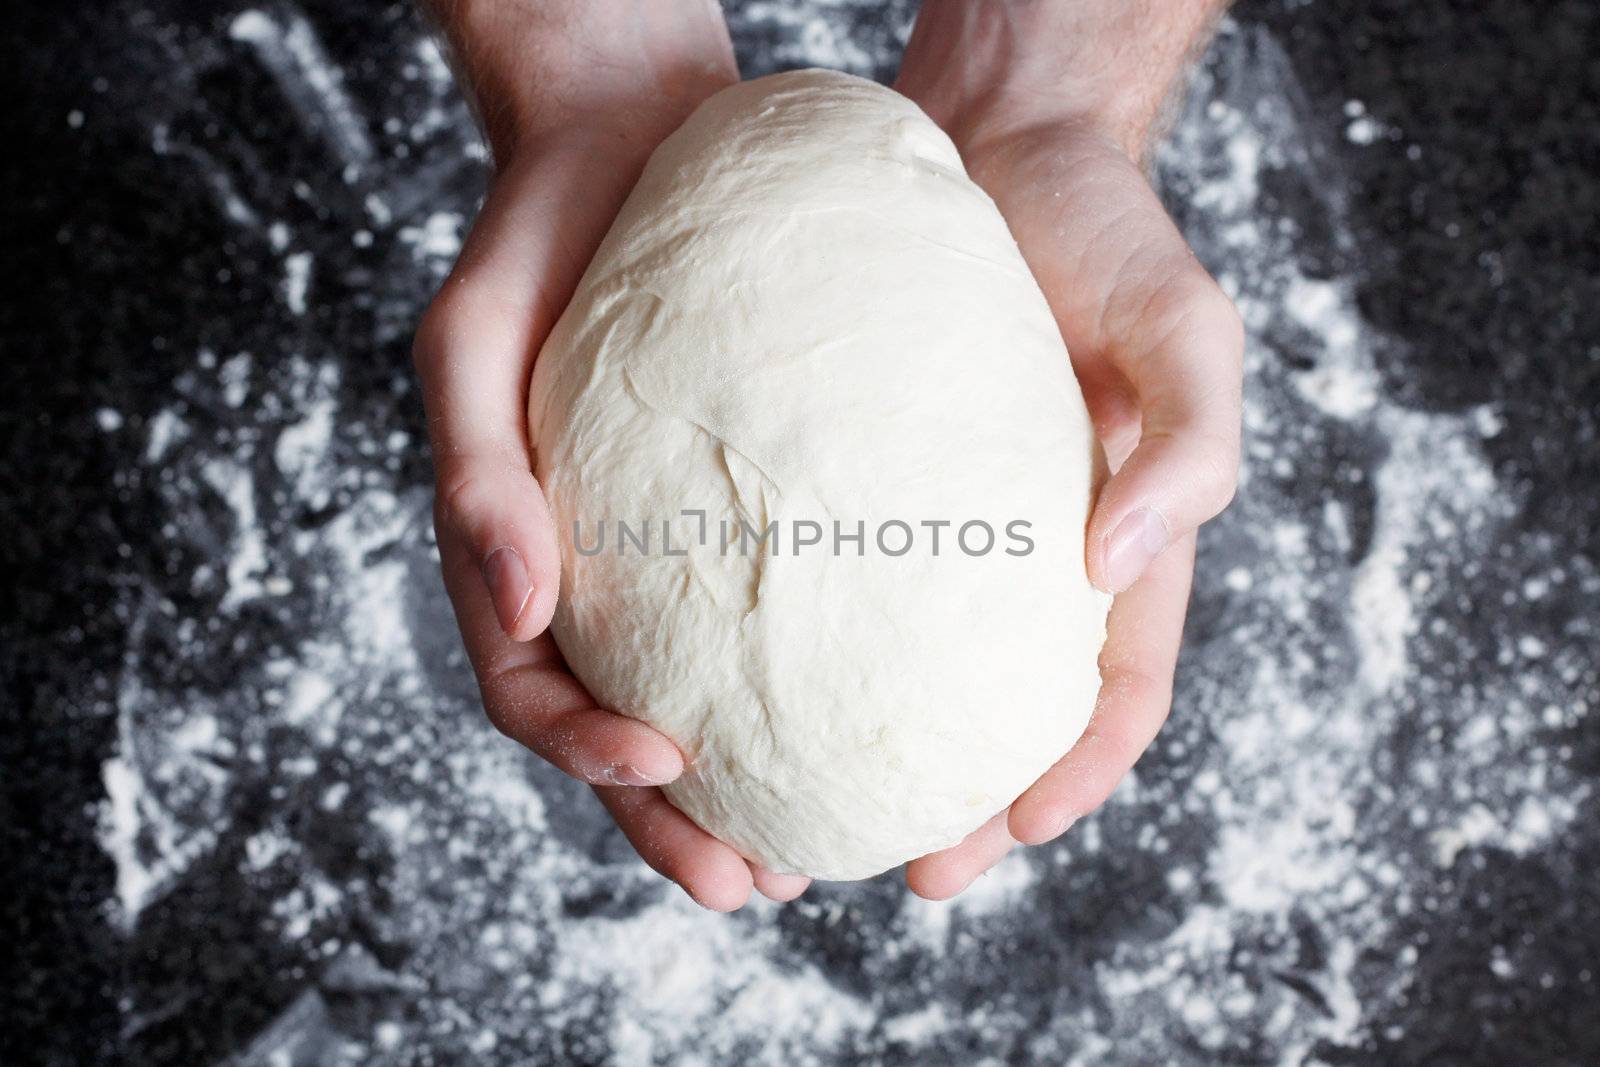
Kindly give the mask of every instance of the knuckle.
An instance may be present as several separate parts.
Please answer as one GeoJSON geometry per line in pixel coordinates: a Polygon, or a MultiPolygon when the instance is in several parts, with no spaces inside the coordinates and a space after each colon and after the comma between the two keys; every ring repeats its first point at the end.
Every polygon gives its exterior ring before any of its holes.
{"type": "Polygon", "coordinates": [[[520,741],[519,733],[515,728],[513,719],[506,712],[499,701],[494,698],[490,685],[481,686],[485,716],[497,732],[510,739],[520,741]]]}
{"type": "Polygon", "coordinates": [[[1231,376],[1242,363],[1245,329],[1236,305],[1199,263],[1189,255],[1182,264],[1170,264],[1159,272],[1163,278],[1124,313],[1132,358],[1143,359],[1163,350],[1184,352],[1188,359],[1203,358],[1207,364],[1225,360],[1231,376]]]}
{"type": "Polygon", "coordinates": [[[434,518],[436,532],[449,529],[465,533],[469,531],[473,516],[478,512],[483,482],[472,470],[454,471],[445,470],[440,472],[435,499],[434,518]]]}
{"type": "Polygon", "coordinates": [[[1235,304],[1206,270],[1192,260],[1190,267],[1174,285],[1174,312],[1192,321],[1214,344],[1221,343],[1230,349],[1242,349],[1244,337],[1243,321],[1235,304]]]}
{"type": "Polygon", "coordinates": [[[1189,444],[1199,473],[1201,489],[1209,512],[1214,515],[1226,508],[1232,501],[1237,491],[1240,448],[1236,441],[1215,433],[1203,433],[1189,444]]]}
{"type": "Polygon", "coordinates": [[[1096,731],[1092,721],[1090,729],[1103,742],[1124,748],[1125,764],[1130,767],[1169,715],[1172,701],[1173,679],[1170,672],[1164,675],[1107,653],[1102,654],[1099,664],[1102,682],[1097,715],[1104,709],[1116,709],[1116,720],[1124,725],[1133,720],[1145,724],[1144,729],[1130,731],[1108,728],[1096,731]]]}
{"type": "Polygon", "coordinates": [[[1176,494],[1180,510],[1204,521],[1220,513],[1232,502],[1238,488],[1240,451],[1237,434],[1190,426],[1181,429],[1154,434],[1140,443],[1142,448],[1146,443],[1160,447],[1164,455],[1160,462],[1182,487],[1176,494]]]}
{"type": "Polygon", "coordinates": [[[544,738],[535,727],[539,720],[530,708],[518,699],[515,672],[504,668],[492,668],[479,672],[479,691],[486,717],[494,728],[501,734],[536,752],[540,752],[544,738]]]}

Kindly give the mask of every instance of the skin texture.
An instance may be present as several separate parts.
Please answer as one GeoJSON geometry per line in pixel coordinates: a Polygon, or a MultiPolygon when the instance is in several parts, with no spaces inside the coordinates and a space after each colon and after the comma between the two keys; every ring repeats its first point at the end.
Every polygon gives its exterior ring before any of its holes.
{"type": "MultiPolygon", "coordinates": [[[[1217,0],[996,0],[927,0],[896,84],[951,133],[974,179],[996,200],[1055,311],[1106,453],[1108,473],[1089,524],[1088,571],[1097,585],[1114,593],[1098,705],[1084,738],[1011,807],[957,846],[907,864],[912,891],[937,900],[954,896],[1017,844],[1047,842],[1101,803],[1148,745],[1166,716],[1193,566],[1195,527],[1221,510],[1233,493],[1238,456],[1242,331],[1232,305],[1194,259],[1143,175],[1141,156],[1173,83],[1222,7],[1217,0]]],[[[694,825],[654,787],[681,774],[683,759],[672,741],[641,723],[599,708],[567,670],[547,630],[560,580],[555,530],[532,470],[525,401],[534,358],[650,154],[702,100],[738,77],[721,12],[711,0],[431,0],[498,165],[495,180],[456,266],[423,319],[415,344],[437,474],[435,520],[444,577],[489,717],[498,729],[591,786],[645,861],[708,909],[734,911],[755,891],[780,902],[802,894],[807,879],[764,872],[694,825]]]]}

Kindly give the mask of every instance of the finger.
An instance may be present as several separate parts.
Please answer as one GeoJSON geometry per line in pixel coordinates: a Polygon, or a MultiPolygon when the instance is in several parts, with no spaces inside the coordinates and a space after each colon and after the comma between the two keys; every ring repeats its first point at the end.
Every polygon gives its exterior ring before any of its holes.
{"type": "Polygon", "coordinates": [[[1111,593],[1126,590],[1162,550],[1223,509],[1236,486],[1240,428],[1243,329],[1234,306],[1196,259],[1140,169],[1113,143],[1049,128],[1004,147],[976,173],[989,183],[1057,317],[1113,473],[1101,488],[1087,531],[1086,564],[1093,584],[1111,593]],[[1071,195],[1040,195],[1051,188],[1071,195]]]}
{"type": "Polygon", "coordinates": [[[723,913],[737,910],[747,902],[755,882],[750,867],[732,848],[706,833],[669,802],[658,788],[596,787],[596,793],[643,860],[658,873],[681,886],[700,906],[723,913]]]}
{"type": "Polygon", "coordinates": [[[553,522],[532,471],[527,426],[527,386],[534,356],[633,178],[632,171],[565,150],[537,156],[500,176],[446,285],[419,329],[416,350],[438,477],[435,520],[445,583],[492,722],[504,732],[583,781],[605,784],[663,783],[682,773],[682,757],[671,741],[641,723],[601,710],[562,666],[552,641],[525,643],[547,627],[559,588],[559,559],[553,522]]]}
{"type": "Polygon", "coordinates": [[[559,567],[556,532],[545,498],[534,478],[528,430],[528,387],[534,358],[636,175],[635,167],[612,165],[564,148],[539,155],[499,176],[455,267],[419,327],[415,347],[437,477],[435,523],[441,540],[455,538],[468,549],[501,630],[518,640],[528,640],[547,627],[558,593],[559,567]]]}
{"type": "Polygon", "coordinates": [[[811,883],[811,879],[799,875],[779,874],[768,870],[754,863],[750,863],[749,867],[754,881],[755,888],[764,896],[776,902],[789,902],[801,896],[811,883]]]}
{"type": "Polygon", "coordinates": [[[1100,806],[1150,744],[1170,710],[1172,685],[1193,570],[1194,536],[1188,535],[1162,554],[1133,588],[1115,598],[1107,624],[1108,637],[1101,655],[1102,687],[1088,727],[1075,746],[1011,806],[1008,824],[1011,835],[1027,845],[1053,840],[1079,818],[1100,806]]]}
{"type": "Polygon", "coordinates": [[[1006,855],[1016,843],[1008,831],[1006,814],[1002,812],[991,819],[957,845],[913,860],[907,864],[905,875],[908,886],[917,895],[930,900],[944,900],[956,896],[970,885],[976,878],[1006,855]]]}
{"type": "Polygon", "coordinates": [[[1138,323],[1128,325],[1129,339],[1115,342],[1112,356],[1135,390],[1140,416],[1138,444],[1102,488],[1088,527],[1088,564],[1093,582],[1111,593],[1128,589],[1167,546],[1222,510],[1232,498],[1236,486],[1240,439],[1242,328],[1231,302],[1193,260],[1151,292],[1135,298],[1142,309],[1138,323]]]}
{"type": "Polygon", "coordinates": [[[501,629],[469,549],[448,536],[439,543],[445,581],[490,721],[501,731],[572,776],[595,785],[659,785],[677,778],[684,768],[681,753],[672,741],[642,722],[599,708],[583,686],[569,673],[549,633],[528,642],[515,641],[501,629]]]}

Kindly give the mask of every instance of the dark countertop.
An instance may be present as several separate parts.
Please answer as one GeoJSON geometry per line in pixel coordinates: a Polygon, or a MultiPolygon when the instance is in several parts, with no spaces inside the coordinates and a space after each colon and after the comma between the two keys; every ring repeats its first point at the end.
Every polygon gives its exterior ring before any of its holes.
{"type": "MultiPolygon", "coordinates": [[[[642,1063],[1589,1064],[1600,1060],[1600,819],[1600,565],[1600,10],[1590,3],[1248,0],[1214,43],[1159,167],[1164,193],[1199,253],[1239,301],[1250,331],[1244,476],[1238,502],[1205,535],[1172,720],[1129,784],[1059,844],[1015,854],[952,905],[914,900],[896,877],[813,889],[799,904],[713,917],[644,870],[586,792],[500,739],[482,719],[432,562],[426,439],[408,362],[409,330],[451,258],[485,180],[480,150],[445,71],[407,4],[208,4],[126,0],[10,13],[5,232],[7,297],[0,309],[0,499],[9,523],[0,632],[5,918],[0,1063],[642,1063]]],[[[886,79],[914,3],[728,3],[746,75],[797,65],[840,66],[886,79]]]]}

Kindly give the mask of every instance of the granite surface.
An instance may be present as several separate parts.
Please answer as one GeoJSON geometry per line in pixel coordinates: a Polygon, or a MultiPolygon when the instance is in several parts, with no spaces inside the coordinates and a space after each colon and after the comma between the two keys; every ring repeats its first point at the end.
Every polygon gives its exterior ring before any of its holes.
{"type": "MultiPolygon", "coordinates": [[[[409,331],[453,255],[485,182],[483,155],[442,63],[406,4],[114,2],[13,7],[5,36],[4,300],[0,302],[0,507],[3,828],[0,1064],[942,1063],[1579,1065],[1600,1062],[1600,730],[1600,62],[1600,9],[1587,1],[1245,0],[1213,44],[1159,165],[1163,193],[1202,257],[1238,300],[1249,327],[1244,481],[1235,507],[1206,531],[1172,721],[1111,804],[1056,845],[1014,854],[951,905],[917,901],[893,875],[719,918],[646,872],[588,794],[498,737],[482,719],[436,574],[429,525],[429,459],[408,359],[409,331]]],[[[914,4],[863,0],[727,3],[746,74],[816,64],[889,78],[914,4]]]]}

